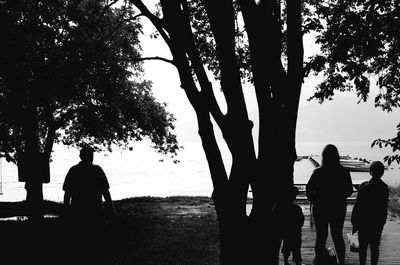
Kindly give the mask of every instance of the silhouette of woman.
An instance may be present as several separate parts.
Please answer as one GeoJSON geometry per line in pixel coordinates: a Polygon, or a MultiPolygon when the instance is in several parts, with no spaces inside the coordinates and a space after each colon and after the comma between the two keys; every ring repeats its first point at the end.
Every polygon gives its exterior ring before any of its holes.
{"type": "Polygon", "coordinates": [[[340,164],[340,158],[338,150],[335,145],[329,144],[324,147],[322,154],[322,165],[314,170],[306,186],[306,194],[313,206],[312,210],[316,231],[315,256],[316,260],[316,264],[323,264],[323,259],[328,232],[328,224],[330,228],[332,237],[338,258],[339,264],[343,265],[345,261],[345,246],[342,233],[347,207],[347,198],[353,193],[353,188],[351,178],[349,171],[340,164]]]}

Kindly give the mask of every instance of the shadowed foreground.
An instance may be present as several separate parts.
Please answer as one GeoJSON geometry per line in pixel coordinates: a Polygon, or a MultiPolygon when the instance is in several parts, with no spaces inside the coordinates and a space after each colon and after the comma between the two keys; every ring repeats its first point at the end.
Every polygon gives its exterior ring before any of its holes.
{"type": "MultiPolygon", "coordinates": [[[[218,226],[213,203],[209,197],[173,197],[165,198],[139,197],[114,202],[118,218],[108,224],[102,235],[103,240],[98,242],[93,254],[89,255],[90,260],[97,264],[116,264],[120,265],[135,264],[187,264],[206,265],[219,264],[218,226]]],[[[43,264],[76,264],[72,253],[73,245],[69,243],[68,238],[71,232],[67,228],[60,217],[46,218],[43,226],[33,228],[25,220],[9,221],[0,221],[1,264],[43,264]]],[[[383,232],[381,248],[380,264],[400,265],[400,225],[398,219],[391,217],[388,221],[383,232]]],[[[310,215],[309,206],[306,202],[302,207],[306,218],[303,230],[303,243],[302,247],[303,263],[308,264],[312,263],[315,238],[315,231],[310,215]]],[[[23,203],[10,203],[0,202],[0,213],[1,217],[23,215],[23,203]]],[[[61,213],[61,205],[47,201],[46,212],[56,216],[61,213]]],[[[358,254],[350,252],[346,239],[346,264],[358,264],[358,254]]],[[[343,234],[350,232],[351,228],[348,211],[343,234]]],[[[83,253],[90,253],[91,245],[86,245],[81,249],[83,253]]],[[[327,245],[334,246],[329,235],[327,245]]],[[[281,254],[281,265],[283,263],[281,254]]]]}
{"type": "MultiPolygon", "coordinates": [[[[96,264],[202,264],[218,264],[219,249],[217,220],[211,199],[206,197],[188,197],[154,198],[141,197],[123,200],[114,202],[117,219],[109,223],[103,235],[103,241],[96,247],[92,260],[96,264]]],[[[23,220],[11,221],[0,221],[0,264],[76,264],[70,261],[73,259],[72,246],[66,239],[71,232],[67,229],[61,218],[46,218],[42,227],[32,229],[29,223],[23,220]]],[[[22,215],[24,203],[1,203],[0,205],[0,213],[1,217],[22,215]]],[[[57,215],[61,213],[61,206],[55,203],[47,202],[47,213],[57,215]]],[[[86,246],[85,253],[91,252],[91,246],[86,246]]]]}

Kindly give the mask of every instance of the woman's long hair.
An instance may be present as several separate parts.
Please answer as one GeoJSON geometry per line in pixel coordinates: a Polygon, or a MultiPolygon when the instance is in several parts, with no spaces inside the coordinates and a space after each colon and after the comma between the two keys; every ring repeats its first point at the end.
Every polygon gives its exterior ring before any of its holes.
{"type": "Polygon", "coordinates": [[[322,152],[322,167],[337,167],[341,165],[340,162],[340,156],[338,150],[336,146],[332,144],[329,144],[325,146],[322,152]]]}

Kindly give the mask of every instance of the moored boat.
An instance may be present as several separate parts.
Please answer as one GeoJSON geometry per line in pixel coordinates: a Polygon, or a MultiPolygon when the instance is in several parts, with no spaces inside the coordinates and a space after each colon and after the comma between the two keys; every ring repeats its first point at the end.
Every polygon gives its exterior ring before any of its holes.
{"type": "MultiPolygon", "coordinates": [[[[361,159],[353,158],[347,155],[348,156],[342,156],[340,157],[340,161],[341,165],[350,171],[357,172],[369,172],[370,161],[369,161],[365,159],[361,159]]],[[[321,166],[320,165],[320,160],[319,156],[308,156],[309,159],[315,167],[321,166]]],[[[387,166],[385,166],[385,169],[387,169],[387,166]]]]}
{"type": "Polygon", "coordinates": [[[365,159],[356,159],[352,158],[349,156],[341,156],[340,158],[340,162],[342,165],[344,167],[350,171],[363,172],[368,172],[369,170],[370,162],[365,159]]]}

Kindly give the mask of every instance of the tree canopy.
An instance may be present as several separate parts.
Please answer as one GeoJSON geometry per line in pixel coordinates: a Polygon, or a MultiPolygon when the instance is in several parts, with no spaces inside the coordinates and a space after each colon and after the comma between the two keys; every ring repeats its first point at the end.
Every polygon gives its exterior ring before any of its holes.
{"type": "MultiPolygon", "coordinates": [[[[378,1],[374,0],[346,0],[342,1],[315,1],[312,9],[316,11],[311,13],[308,22],[317,33],[316,42],[321,46],[321,52],[310,59],[306,66],[306,75],[311,71],[315,73],[323,73],[324,79],[318,87],[316,92],[312,98],[321,102],[327,99],[331,99],[336,91],[354,91],[361,101],[366,101],[372,89],[376,88],[378,92],[374,99],[375,106],[387,111],[400,107],[400,2],[395,0],[378,1]]],[[[376,144],[380,146],[391,146],[393,151],[400,150],[400,123],[397,127],[399,132],[394,138],[385,140],[379,139],[373,142],[372,147],[376,144]]],[[[400,155],[396,154],[385,157],[389,164],[393,161],[400,162],[400,155]]]]}
{"type": "Polygon", "coordinates": [[[35,148],[49,156],[54,142],[62,142],[71,145],[84,142],[94,144],[99,148],[110,148],[112,144],[127,146],[132,141],[148,137],[157,149],[163,153],[175,153],[178,148],[173,124],[174,118],[166,109],[166,104],[157,102],[151,91],[151,82],[142,78],[143,69],[139,60],[141,49],[138,38],[142,26],[135,22],[135,12],[129,4],[115,5],[117,1],[30,1],[0,1],[0,32],[2,39],[0,46],[0,139],[1,146],[0,155],[15,163],[18,155],[30,148],[35,148]]]}

